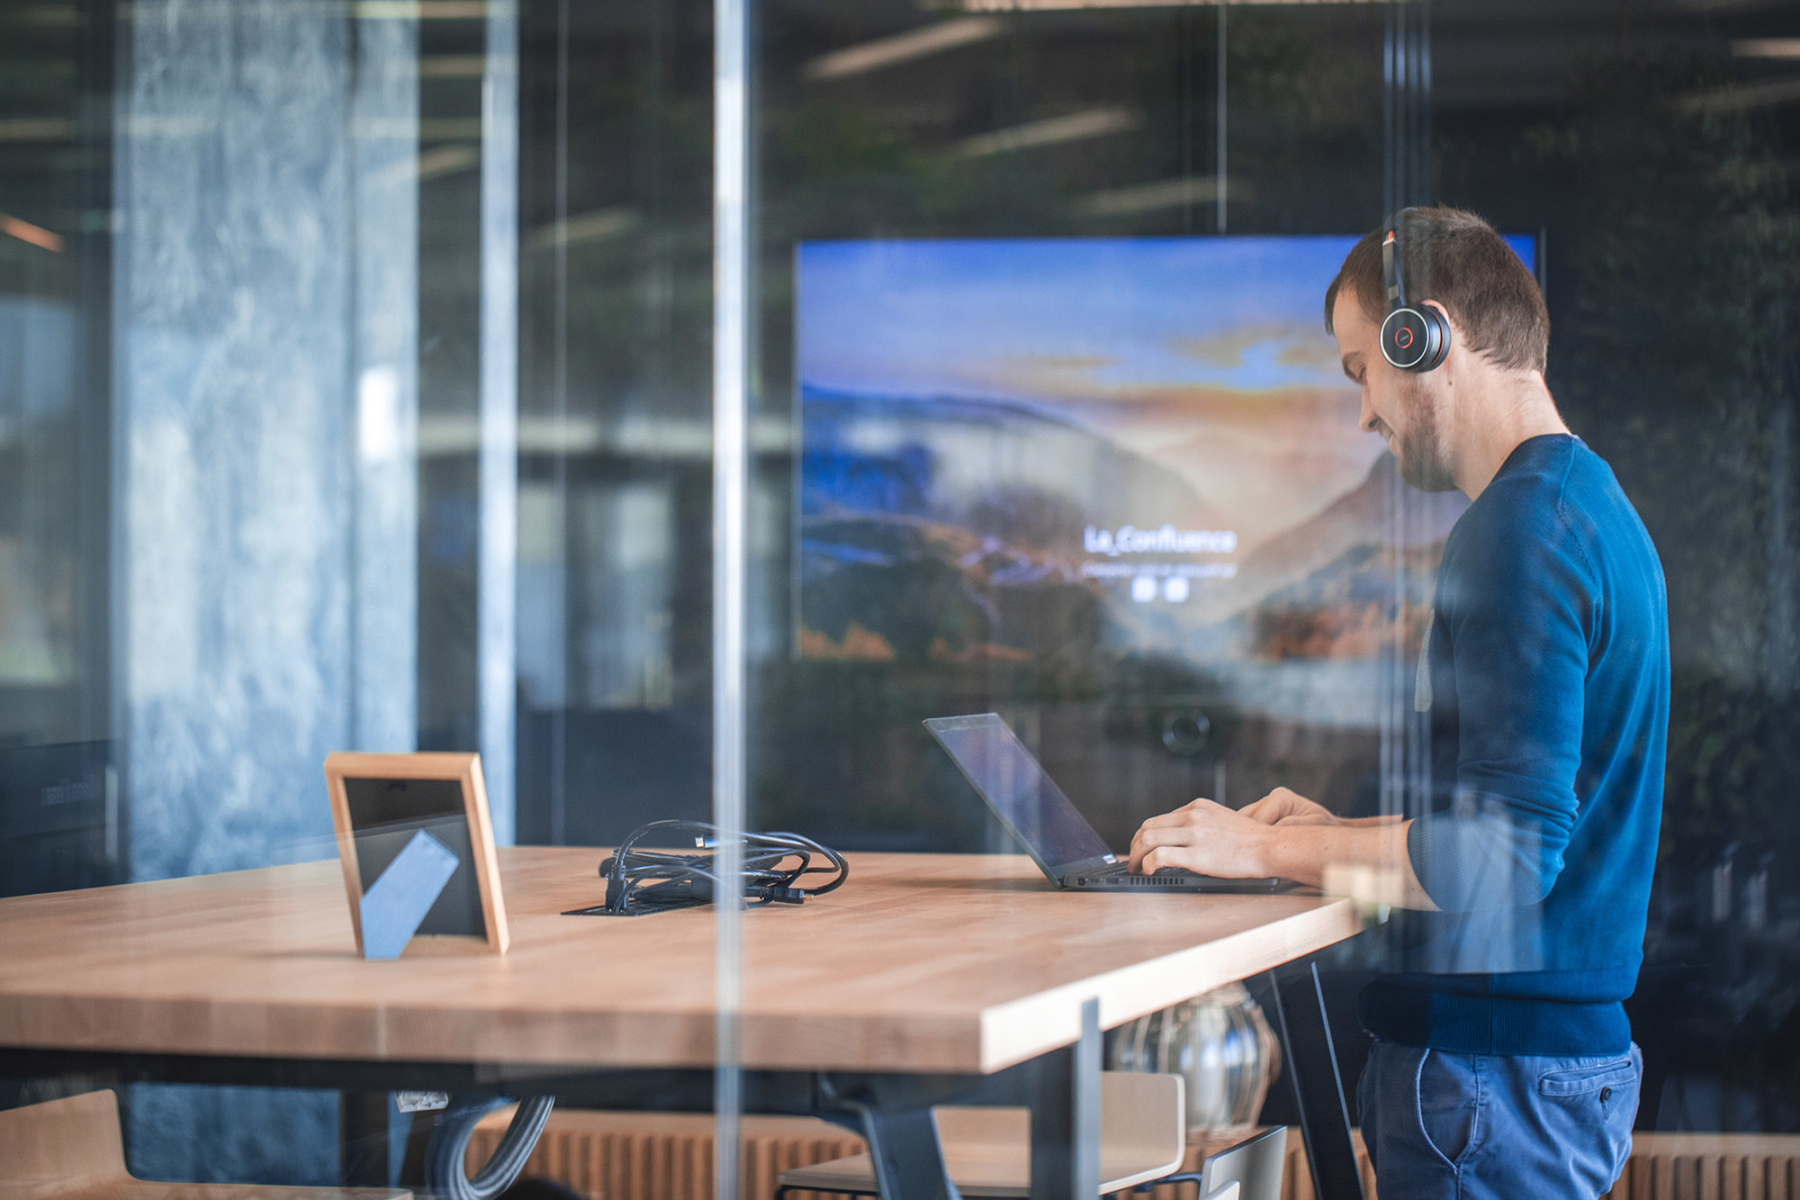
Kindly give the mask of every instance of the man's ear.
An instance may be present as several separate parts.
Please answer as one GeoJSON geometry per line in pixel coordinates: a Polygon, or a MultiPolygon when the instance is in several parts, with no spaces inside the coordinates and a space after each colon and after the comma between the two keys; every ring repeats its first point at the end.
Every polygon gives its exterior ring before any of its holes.
{"type": "Polygon", "coordinates": [[[1433,308],[1443,317],[1450,331],[1450,345],[1443,362],[1438,369],[1440,371],[1449,366],[1451,360],[1458,348],[1466,348],[1465,332],[1455,318],[1444,305],[1434,300],[1424,300],[1420,306],[1433,308]]]}
{"type": "Polygon", "coordinates": [[[1459,323],[1446,307],[1436,300],[1424,300],[1420,306],[1433,308],[1443,316],[1452,332],[1453,340],[1462,338],[1464,333],[1459,323]]]}

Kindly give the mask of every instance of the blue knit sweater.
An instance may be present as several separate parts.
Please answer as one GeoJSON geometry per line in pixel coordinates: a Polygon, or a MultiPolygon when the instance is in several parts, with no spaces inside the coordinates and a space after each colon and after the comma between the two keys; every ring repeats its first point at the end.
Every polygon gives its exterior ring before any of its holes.
{"type": "Polygon", "coordinates": [[[1394,1041],[1457,1052],[1566,1056],[1623,1052],[1631,1037],[1622,1002],[1636,987],[1660,821],[1669,699],[1669,660],[1664,579],[1653,543],[1606,463],[1574,436],[1535,437],[1521,444],[1451,531],[1440,568],[1435,611],[1416,685],[1415,710],[1430,713],[1435,782],[1428,811],[1415,814],[1406,845],[1420,883],[1442,912],[1403,915],[1401,974],[1383,976],[1364,990],[1357,1007],[1365,1029],[1394,1041]]]}

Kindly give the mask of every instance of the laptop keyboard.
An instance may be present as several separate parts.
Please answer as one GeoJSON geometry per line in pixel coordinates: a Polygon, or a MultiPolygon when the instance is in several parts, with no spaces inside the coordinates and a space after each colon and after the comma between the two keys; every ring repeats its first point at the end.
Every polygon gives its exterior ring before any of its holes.
{"type": "MultiPolygon", "coordinates": [[[[1110,878],[1131,874],[1129,864],[1122,863],[1091,873],[1090,877],[1101,878],[1110,878]]],[[[1172,878],[1184,878],[1189,876],[1193,873],[1180,868],[1169,867],[1156,870],[1151,877],[1172,878]]]]}

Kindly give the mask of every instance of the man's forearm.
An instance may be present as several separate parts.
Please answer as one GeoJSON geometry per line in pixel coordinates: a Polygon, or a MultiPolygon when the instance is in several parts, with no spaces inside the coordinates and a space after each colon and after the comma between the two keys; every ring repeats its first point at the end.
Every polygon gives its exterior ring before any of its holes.
{"type": "Polygon", "coordinates": [[[1269,827],[1266,849],[1267,872],[1312,886],[1323,886],[1327,868],[1337,865],[1368,868],[1390,874],[1400,884],[1400,905],[1406,908],[1432,910],[1437,908],[1420,884],[1407,852],[1407,832],[1410,822],[1371,817],[1367,824],[1305,825],[1278,825],[1269,827]]]}

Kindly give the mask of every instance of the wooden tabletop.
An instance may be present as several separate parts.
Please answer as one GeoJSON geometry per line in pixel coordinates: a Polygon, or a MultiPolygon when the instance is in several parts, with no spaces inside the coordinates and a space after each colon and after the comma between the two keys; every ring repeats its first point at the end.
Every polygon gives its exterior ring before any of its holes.
{"type": "MultiPolygon", "coordinates": [[[[507,955],[425,956],[370,963],[357,957],[338,862],[334,861],[0,900],[0,1046],[327,1059],[553,1064],[566,1067],[711,1066],[715,913],[709,907],[633,918],[560,916],[560,912],[602,900],[595,849],[519,847],[499,851],[513,940],[507,955]]],[[[1081,1001],[1097,995],[1106,1028],[1331,944],[1357,931],[1349,902],[1304,895],[1275,896],[1075,893],[1053,890],[1024,856],[852,854],[850,881],[839,891],[805,904],[752,909],[744,913],[743,1065],[754,1068],[989,1073],[1077,1040],[1081,1001]]]]}

